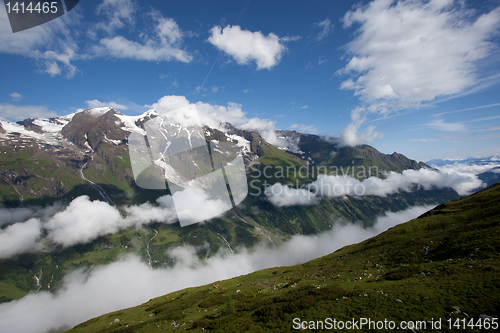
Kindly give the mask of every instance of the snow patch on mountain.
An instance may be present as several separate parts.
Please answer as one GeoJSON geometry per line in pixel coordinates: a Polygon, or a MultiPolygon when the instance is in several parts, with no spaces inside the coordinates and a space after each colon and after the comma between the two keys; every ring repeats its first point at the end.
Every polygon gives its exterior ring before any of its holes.
{"type": "Polygon", "coordinates": [[[249,141],[242,137],[237,135],[225,133],[226,137],[231,141],[235,140],[236,141],[237,141],[236,145],[242,148],[242,152],[245,154],[247,154],[251,152],[250,141],[249,141]]]}
{"type": "Polygon", "coordinates": [[[6,132],[2,134],[0,132],[0,137],[7,139],[9,139],[11,135],[15,135],[15,133],[20,134],[21,138],[29,138],[34,139],[38,141],[52,145],[60,145],[59,138],[58,139],[59,132],[47,132],[42,134],[27,130],[25,127],[16,123],[5,121],[0,121],[1,126],[6,132]]]}
{"type": "Polygon", "coordinates": [[[98,108],[93,108],[84,110],[83,112],[91,115],[96,117],[101,116],[107,113],[108,111],[113,110],[111,107],[96,107],[98,108]]]}
{"type": "Polygon", "coordinates": [[[76,113],[73,113],[68,115],[55,118],[45,119],[47,118],[40,118],[34,119],[33,123],[38,126],[42,128],[42,131],[48,133],[46,132],[54,133],[58,134],[67,123],[69,123],[75,114],[76,113]]]}
{"type": "Polygon", "coordinates": [[[109,142],[115,145],[118,145],[122,143],[122,140],[114,140],[107,138],[106,134],[104,134],[104,139],[109,142]]]}
{"type": "Polygon", "coordinates": [[[135,132],[142,135],[146,135],[147,134],[145,130],[136,125],[136,122],[144,118],[144,113],[143,115],[135,116],[127,116],[122,114],[116,113],[115,116],[120,119],[121,123],[123,126],[125,131],[131,132],[135,132]]]}

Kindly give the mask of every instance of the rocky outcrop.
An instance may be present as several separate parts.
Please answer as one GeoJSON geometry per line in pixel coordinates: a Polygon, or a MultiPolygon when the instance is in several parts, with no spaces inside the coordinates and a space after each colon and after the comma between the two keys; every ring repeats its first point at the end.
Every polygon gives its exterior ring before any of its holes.
{"type": "Polygon", "coordinates": [[[77,113],[67,125],[62,130],[61,134],[68,140],[81,148],[86,148],[86,142],[94,150],[100,142],[106,139],[119,141],[126,140],[127,136],[125,131],[120,127],[116,125],[122,121],[116,116],[117,111],[110,109],[109,111],[101,115],[85,111],[77,113]]]}
{"type": "Polygon", "coordinates": [[[34,118],[30,118],[20,121],[18,121],[17,124],[24,126],[25,129],[37,133],[42,134],[43,132],[42,127],[38,126],[39,125],[34,124],[34,118]]]}

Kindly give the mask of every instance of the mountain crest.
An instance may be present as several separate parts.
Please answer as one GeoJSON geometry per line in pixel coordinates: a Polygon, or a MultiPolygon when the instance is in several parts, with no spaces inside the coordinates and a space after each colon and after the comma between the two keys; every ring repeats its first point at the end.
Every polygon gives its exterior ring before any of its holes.
{"type": "Polygon", "coordinates": [[[124,133],[117,125],[122,122],[117,115],[124,115],[111,108],[100,108],[96,109],[89,109],[75,114],[69,123],[64,126],[61,133],[64,138],[81,148],[88,148],[95,149],[101,141],[116,141],[120,142],[127,139],[124,133]]]}

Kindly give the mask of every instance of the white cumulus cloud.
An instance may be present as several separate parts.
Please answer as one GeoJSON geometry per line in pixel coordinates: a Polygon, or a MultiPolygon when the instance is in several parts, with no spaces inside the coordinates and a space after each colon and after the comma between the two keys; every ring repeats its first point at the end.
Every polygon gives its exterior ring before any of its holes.
{"type": "Polygon", "coordinates": [[[37,242],[41,233],[41,224],[38,219],[32,218],[25,222],[12,224],[3,229],[0,229],[0,259],[9,258],[16,255],[27,252],[35,251],[38,245],[37,242]]]}
{"type": "MultiPolygon", "coordinates": [[[[351,122],[341,134],[342,143],[353,146],[379,138],[373,126],[368,126],[362,134],[357,133],[366,121],[366,114],[375,113],[385,116],[389,113],[403,109],[418,107],[421,103],[431,101],[440,97],[457,95],[478,84],[482,79],[477,68],[478,62],[487,58],[497,51],[492,41],[498,34],[500,26],[500,7],[479,16],[462,4],[452,0],[410,1],[374,0],[365,5],[355,7],[344,15],[342,20],[345,28],[357,27],[355,37],[345,45],[347,63],[338,73],[350,76],[342,82],[340,89],[351,90],[364,102],[372,104],[361,112],[364,116],[356,118],[351,113],[351,122]]],[[[465,128],[460,124],[448,124],[438,121],[429,125],[443,131],[455,131],[465,128]]]]}
{"type": "Polygon", "coordinates": [[[210,30],[211,35],[208,39],[209,42],[235,59],[238,64],[247,64],[254,60],[257,65],[257,70],[264,69],[270,69],[275,66],[280,62],[282,55],[285,51],[286,47],[280,43],[280,39],[277,35],[270,33],[265,37],[260,31],[254,32],[247,30],[243,30],[238,26],[231,26],[229,25],[222,29],[219,25],[214,27],[210,30]]]}
{"type": "Polygon", "coordinates": [[[277,183],[267,188],[265,192],[267,200],[276,206],[307,205],[317,203],[323,197],[335,197],[352,196],[356,197],[371,196],[379,196],[383,197],[400,192],[411,192],[418,188],[429,190],[433,188],[451,188],[461,195],[467,195],[482,186],[482,181],[473,173],[450,168],[442,168],[440,172],[432,169],[423,168],[418,170],[409,169],[405,170],[401,173],[391,172],[387,173],[384,179],[373,176],[361,181],[347,174],[341,175],[319,175],[317,180],[307,185],[307,188],[296,189],[277,183]]]}
{"type": "Polygon", "coordinates": [[[77,10],[73,10],[56,20],[22,31],[13,34],[11,28],[6,11],[0,9],[0,53],[18,55],[23,56],[37,60],[39,65],[46,66],[38,72],[47,73],[53,76],[62,74],[63,68],[67,70],[66,77],[72,78],[76,71],[76,67],[70,62],[76,58],[76,51],[78,47],[72,35],[68,32],[73,30],[76,25],[80,23],[81,17],[77,10]]]}
{"type": "Polygon", "coordinates": [[[86,243],[100,236],[115,233],[120,229],[122,219],[117,209],[104,202],[98,201],[92,201],[86,196],[82,196],[75,199],[62,211],[55,214],[43,227],[48,230],[48,237],[56,243],[67,246],[86,243]]]}
{"type": "MultiPolygon", "coordinates": [[[[151,11],[149,14],[154,24],[154,28],[152,32],[142,33],[149,38],[144,39],[140,42],[129,39],[119,35],[101,38],[98,45],[94,45],[92,49],[95,55],[102,56],[110,56],[114,58],[130,59],[150,61],[169,61],[176,60],[182,62],[188,63],[192,61],[192,55],[183,48],[183,41],[184,33],[180,28],[174,19],[163,17],[158,11],[151,11]]],[[[133,19],[131,11],[134,8],[124,10],[122,14],[119,10],[118,14],[112,14],[116,21],[112,21],[108,24],[102,27],[112,33],[114,30],[123,26],[123,21],[129,21],[133,19]]],[[[106,1],[115,5],[124,2],[128,4],[130,1],[106,1]]]]}
{"type": "Polygon", "coordinates": [[[322,175],[318,176],[318,180],[312,183],[309,188],[322,195],[333,197],[348,195],[361,196],[372,195],[384,197],[401,191],[410,192],[417,186],[426,190],[430,190],[434,187],[439,188],[451,188],[461,195],[468,195],[472,191],[480,187],[483,183],[474,175],[470,174],[460,173],[453,171],[446,173],[433,170],[431,169],[424,168],[417,170],[410,169],[405,170],[401,173],[389,172],[384,180],[377,177],[373,176],[361,181],[349,176],[338,176],[322,175]]]}
{"type": "Polygon", "coordinates": [[[102,102],[96,99],[92,100],[90,100],[86,101],[86,105],[87,104],[89,108],[93,108],[108,107],[108,106],[116,110],[127,110],[128,108],[127,106],[110,101],[111,102],[102,102]]]}
{"type": "MultiPolygon", "coordinates": [[[[40,250],[44,245],[57,244],[67,247],[90,242],[101,236],[112,234],[131,227],[139,227],[154,222],[171,224],[177,222],[177,216],[173,205],[171,196],[164,196],[157,199],[157,204],[146,203],[124,207],[126,213],[123,217],[116,207],[111,206],[107,203],[98,200],[92,201],[86,196],[80,196],[73,200],[68,206],[64,207],[59,203],[43,208],[38,207],[22,208],[0,208],[0,226],[9,225],[0,230],[0,258],[9,258],[21,253],[40,250]]],[[[185,200],[190,202],[190,197],[185,200]]]]}
{"type": "Polygon", "coordinates": [[[122,36],[116,36],[112,38],[104,38],[100,40],[102,48],[96,47],[97,53],[101,55],[110,55],[116,58],[128,58],[137,60],[156,61],[169,61],[175,59],[182,62],[189,62],[193,59],[186,51],[156,42],[153,40],[149,40],[144,44],[129,40],[122,36]]]}
{"type": "Polygon", "coordinates": [[[116,207],[111,206],[107,203],[99,200],[91,201],[88,196],[80,196],[72,201],[65,209],[55,214],[51,217],[43,224],[43,228],[47,231],[47,238],[53,242],[65,246],[72,246],[76,244],[84,244],[92,241],[100,236],[108,235],[132,227],[138,227],[145,225],[154,221],[162,223],[173,223],[177,221],[176,215],[172,205],[170,196],[164,196],[157,199],[158,206],[148,203],[137,205],[133,205],[125,207],[126,216],[122,216],[116,207]]]}
{"type": "Polygon", "coordinates": [[[347,46],[348,52],[351,56],[344,70],[352,75],[352,79],[344,81],[342,88],[354,90],[356,94],[367,100],[388,99],[396,99],[408,102],[430,101],[439,96],[459,93],[477,82],[475,62],[491,54],[494,45],[489,41],[496,33],[500,25],[500,7],[471,20],[473,13],[451,0],[447,1],[435,0],[426,2],[420,1],[399,1],[375,0],[366,5],[347,12],[343,19],[344,28],[359,25],[356,36],[347,46]]]}
{"type": "Polygon", "coordinates": [[[310,205],[315,204],[319,202],[319,198],[315,194],[310,191],[306,189],[295,189],[288,186],[280,183],[276,183],[271,186],[267,187],[264,192],[268,201],[269,201],[274,205],[280,207],[298,205],[310,205]]]}
{"type": "Polygon", "coordinates": [[[155,205],[148,202],[138,205],[132,205],[124,207],[125,214],[121,214],[117,208],[105,202],[97,200],[91,201],[88,196],[82,196],[75,198],[67,207],[62,207],[59,203],[43,208],[38,207],[24,208],[0,208],[0,227],[8,225],[0,231],[0,258],[9,258],[21,253],[40,250],[45,246],[52,244],[58,244],[67,247],[91,242],[101,236],[113,234],[126,229],[134,227],[138,228],[153,222],[170,224],[178,222],[179,218],[199,220],[208,220],[224,212],[232,207],[226,207],[222,201],[209,198],[204,192],[190,191],[175,192],[174,197],[167,195],[158,198],[155,205]],[[193,210],[193,207],[209,207],[208,211],[193,210]]]}

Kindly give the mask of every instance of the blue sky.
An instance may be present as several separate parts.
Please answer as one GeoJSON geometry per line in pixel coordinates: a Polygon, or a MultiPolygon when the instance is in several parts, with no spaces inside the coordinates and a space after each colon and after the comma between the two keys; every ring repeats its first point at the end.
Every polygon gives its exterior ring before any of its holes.
{"type": "MultiPolygon", "coordinates": [[[[207,112],[219,112],[240,125],[258,129],[267,128],[289,129],[340,137],[344,144],[368,143],[385,153],[399,152],[418,160],[437,158],[460,158],[500,154],[500,38],[500,1],[362,1],[180,1],[172,2],[117,0],[94,1],[82,0],[71,12],[44,25],[13,35],[3,5],[0,9],[0,118],[18,120],[29,117],[62,115],[93,106],[109,105],[128,115],[141,114],[164,96],[183,96],[191,103],[201,102],[207,112]]],[[[164,99],[170,102],[182,97],[164,99]]]]}

